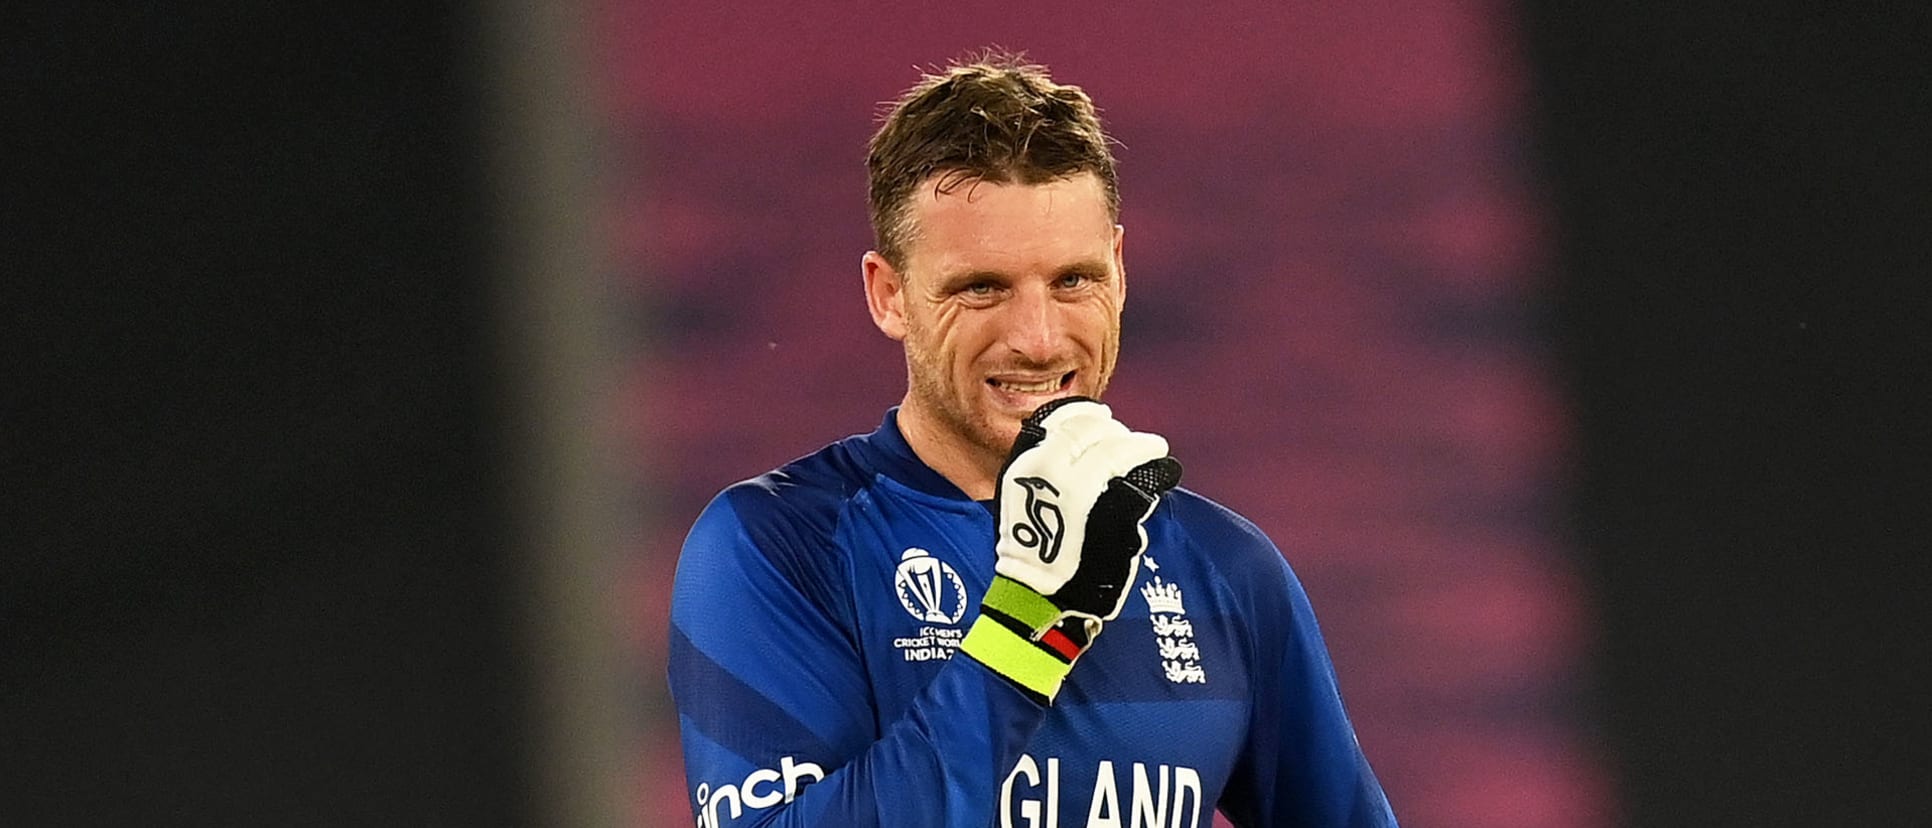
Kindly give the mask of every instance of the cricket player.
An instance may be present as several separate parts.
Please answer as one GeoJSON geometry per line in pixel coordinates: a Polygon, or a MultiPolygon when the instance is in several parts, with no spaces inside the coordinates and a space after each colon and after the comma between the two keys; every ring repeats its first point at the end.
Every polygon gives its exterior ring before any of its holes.
{"type": "Polygon", "coordinates": [[[869,201],[877,248],[862,257],[864,295],[877,328],[904,346],[908,390],[877,427],[723,491],[694,524],[678,562],[671,615],[670,677],[697,826],[1208,828],[1217,809],[1238,826],[1395,826],[1393,813],[1354,736],[1314,614],[1299,582],[1269,538],[1236,513],[1178,485],[1182,471],[1163,438],[1127,428],[1101,400],[1116,366],[1126,282],[1114,160],[1089,96],[1015,57],[996,55],[925,77],[899,100],[869,144],[869,201]]]}

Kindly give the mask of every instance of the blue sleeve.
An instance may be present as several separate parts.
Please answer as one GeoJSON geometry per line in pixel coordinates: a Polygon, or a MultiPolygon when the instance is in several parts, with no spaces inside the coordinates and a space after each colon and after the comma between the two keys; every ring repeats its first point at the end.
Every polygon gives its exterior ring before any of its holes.
{"type": "Polygon", "coordinates": [[[1397,824],[1390,806],[1359,745],[1341,699],[1334,670],[1305,591],[1287,563],[1275,552],[1273,577],[1256,579],[1249,607],[1285,607],[1286,611],[1250,612],[1257,633],[1254,713],[1246,746],[1221,802],[1221,809],[1237,826],[1281,828],[1394,828],[1397,824]]]}
{"type": "Polygon", "coordinates": [[[897,721],[878,723],[849,595],[840,576],[842,561],[828,539],[795,522],[757,516],[758,530],[750,532],[730,497],[720,495],[696,522],[680,557],[672,598],[669,678],[679,720],[690,799],[699,828],[734,826],[885,826],[983,828],[993,820],[999,786],[1046,713],[1010,684],[964,654],[951,659],[897,721]]]}

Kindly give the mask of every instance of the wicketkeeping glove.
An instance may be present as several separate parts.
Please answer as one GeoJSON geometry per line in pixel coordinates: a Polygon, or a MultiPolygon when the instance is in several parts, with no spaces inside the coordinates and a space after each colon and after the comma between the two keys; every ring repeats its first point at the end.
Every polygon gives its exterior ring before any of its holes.
{"type": "Polygon", "coordinates": [[[1054,400],[1026,418],[1000,477],[995,509],[998,522],[996,575],[983,600],[981,614],[962,643],[962,650],[1042,700],[1051,702],[1076,658],[1089,646],[1105,621],[1116,617],[1136,576],[1147,541],[1143,525],[1162,495],[1180,482],[1181,468],[1161,436],[1131,431],[1113,419],[1109,407],[1083,397],[1054,400]]]}

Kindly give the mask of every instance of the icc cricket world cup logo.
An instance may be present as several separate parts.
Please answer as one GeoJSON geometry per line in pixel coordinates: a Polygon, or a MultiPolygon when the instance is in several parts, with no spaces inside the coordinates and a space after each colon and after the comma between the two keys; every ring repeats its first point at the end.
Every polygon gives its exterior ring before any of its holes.
{"type": "Polygon", "coordinates": [[[906,549],[894,577],[895,590],[904,609],[915,618],[923,622],[957,624],[965,612],[966,596],[962,580],[952,567],[923,549],[915,547],[906,549]]]}

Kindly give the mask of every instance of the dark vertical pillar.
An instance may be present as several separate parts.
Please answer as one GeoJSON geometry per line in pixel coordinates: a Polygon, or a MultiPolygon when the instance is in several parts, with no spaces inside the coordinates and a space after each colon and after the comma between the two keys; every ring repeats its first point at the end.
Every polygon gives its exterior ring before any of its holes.
{"type": "Polygon", "coordinates": [[[1527,27],[1538,77],[1542,157],[1558,211],[1562,256],[1559,328],[1579,430],[1578,539],[1591,555],[1601,629],[1601,702],[1630,826],[1905,825],[1929,812],[1924,617],[1932,445],[1931,179],[1927,178],[1932,92],[1927,15],[1922,7],[1815,9],[1707,4],[1618,7],[1531,3],[1527,27]]]}
{"type": "Polygon", "coordinates": [[[0,64],[10,92],[5,275],[0,277],[0,339],[6,354],[4,482],[0,487],[0,823],[15,825],[487,825],[525,822],[521,677],[512,645],[512,581],[498,421],[479,128],[468,19],[455,4],[273,4],[52,4],[10,23],[0,64]]]}

